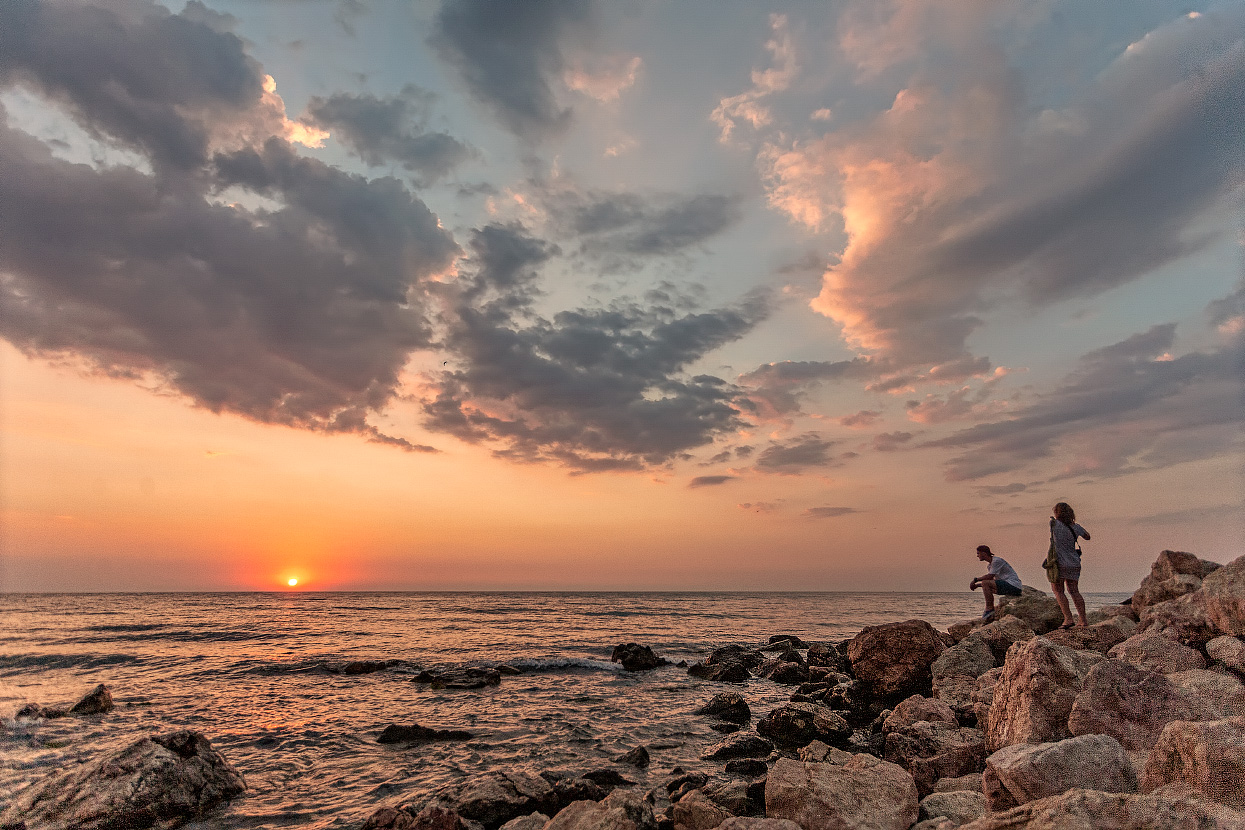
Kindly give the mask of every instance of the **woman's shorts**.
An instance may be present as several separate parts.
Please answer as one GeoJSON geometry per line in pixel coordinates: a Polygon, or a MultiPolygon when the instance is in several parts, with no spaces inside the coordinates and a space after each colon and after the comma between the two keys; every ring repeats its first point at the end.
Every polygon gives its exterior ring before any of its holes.
{"type": "Polygon", "coordinates": [[[1021,587],[1005,581],[996,581],[996,592],[998,595],[1011,596],[1019,596],[1023,593],[1021,587]]]}
{"type": "Polygon", "coordinates": [[[1081,569],[1080,565],[1072,566],[1067,566],[1060,564],[1058,568],[1060,580],[1067,581],[1079,581],[1081,574],[1081,569]]]}

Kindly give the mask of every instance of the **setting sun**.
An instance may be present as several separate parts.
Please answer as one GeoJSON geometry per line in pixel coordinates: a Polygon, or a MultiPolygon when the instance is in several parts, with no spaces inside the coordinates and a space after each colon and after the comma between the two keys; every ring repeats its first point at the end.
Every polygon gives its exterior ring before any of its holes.
{"type": "Polygon", "coordinates": [[[299,580],[296,578],[289,578],[287,584],[291,587],[297,586],[299,580]]]}

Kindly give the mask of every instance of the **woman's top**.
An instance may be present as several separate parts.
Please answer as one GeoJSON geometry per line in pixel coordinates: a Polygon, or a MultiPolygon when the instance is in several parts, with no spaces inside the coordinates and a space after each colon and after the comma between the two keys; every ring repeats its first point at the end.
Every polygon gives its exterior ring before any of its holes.
{"type": "Polygon", "coordinates": [[[1055,544],[1057,561],[1060,566],[1067,567],[1080,566],[1080,557],[1076,549],[1076,543],[1077,537],[1088,538],[1089,534],[1082,526],[1074,522],[1070,527],[1062,521],[1055,520],[1052,525],[1052,533],[1055,544]]]}

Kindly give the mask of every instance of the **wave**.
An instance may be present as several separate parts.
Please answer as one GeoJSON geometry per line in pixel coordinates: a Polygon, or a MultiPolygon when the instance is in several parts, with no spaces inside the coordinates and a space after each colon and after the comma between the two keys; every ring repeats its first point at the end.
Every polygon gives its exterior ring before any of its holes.
{"type": "Polygon", "coordinates": [[[0,676],[4,676],[38,670],[81,668],[88,669],[128,663],[139,663],[142,659],[135,655],[125,654],[25,654],[21,655],[0,655],[0,676]]]}
{"type": "Polygon", "coordinates": [[[110,625],[88,626],[83,630],[99,632],[134,632],[149,631],[167,627],[162,623],[151,623],[147,624],[122,624],[110,625]]]}

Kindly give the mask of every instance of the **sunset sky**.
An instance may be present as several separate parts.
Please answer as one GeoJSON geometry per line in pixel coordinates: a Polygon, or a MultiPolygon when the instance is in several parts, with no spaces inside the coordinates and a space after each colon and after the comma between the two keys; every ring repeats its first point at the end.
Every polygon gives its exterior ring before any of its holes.
{"type": "Polygon", "coordinates": [[[0,8],[0,591],[291,590],[379,589],[962,590],[981,569],[972,549],[986,542],[1040,588],[1051,505],[1068,500],[1089,532],[1082,590],[1132,590],[1165,547],[1224,562],[1245,552],[1245,268],[1245,4],[1018,0],[678,0],[191,0],[3,0],[0,8]]]}

